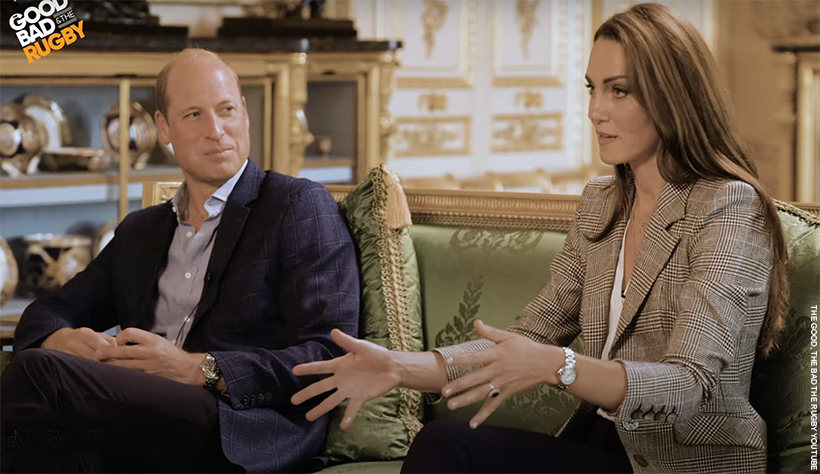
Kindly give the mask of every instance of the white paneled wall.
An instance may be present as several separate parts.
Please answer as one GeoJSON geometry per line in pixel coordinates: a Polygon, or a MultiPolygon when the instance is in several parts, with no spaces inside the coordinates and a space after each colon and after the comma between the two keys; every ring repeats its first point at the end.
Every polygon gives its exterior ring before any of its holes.
{"type": "MultiPolygon", "coordinates": [[[[402,66],[397,72],[397,88],[392,97],[391,111],[397,126],[389,166],[403,178],[430,177],[451,174],[457,178],[469,178],[490,173],[505,174],[544,170],[551,174],[590,169],[596,154],[586,112],[588,101],[583,82],[593,31],[602,20],[636,2],[617,0],[352,0],[349,12],[354,17],[361,38],[400,39],[405,43],[401,55],[402,66]]],[[[680,12],[699,28],[710,44],[714,44],[714,10],[712,0],[670,0],[663,2],[680,12]]],[[[580,184],[563,192],[578,192],[580,184]]]]}

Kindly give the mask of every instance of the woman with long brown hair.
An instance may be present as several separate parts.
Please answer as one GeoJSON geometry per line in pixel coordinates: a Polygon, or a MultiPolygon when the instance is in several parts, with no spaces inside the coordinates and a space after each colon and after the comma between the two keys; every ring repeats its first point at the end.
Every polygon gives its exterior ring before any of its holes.
{"type": "Polygon", "coordinates": [[[755,357],[769,354],[784,323],[787,288],[787,249],[773,202],[758,180],[755,166],[739,135],[728,97],[720,82],[712,56],[695,28],[663,5],[639,4],[610,18],[597,30],[585,79],[591,95],[588,113],[598,136],[602,161],[615,167],[615,175],[593,179],[586,187],[563,249],[553,260],[549,282],[525,309],[518,322],[505,331],[476,322],[476,330],[484,339],[424,353],[397,353],[334,331],[333,338],[350,353],[338,359],[295,367],[296,375],[333,374],[292,397],[297,404],[329,390],[337,390],[307,415],[312,420],[350,398],[342,427],[350,426],[361,404],[398,386],[442,394],[451,409],[482,401],[483,406],[468,424],[450,421],[430,423],[416,438],[403,467],[404,472],[761,472],[766,468],[766,426],[747,398],[755,357]],[[584,400],[558,437],[480,425],[509,395],[541,383],[558,387],[584,400]],[[582,333],[587,355],[578,355],[565,346],[582,333]]]}

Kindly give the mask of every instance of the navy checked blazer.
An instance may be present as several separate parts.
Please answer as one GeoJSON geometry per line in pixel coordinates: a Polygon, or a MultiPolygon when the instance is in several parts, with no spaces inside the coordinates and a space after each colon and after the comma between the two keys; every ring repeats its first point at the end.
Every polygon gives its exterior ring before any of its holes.
{"type": "MultiPolygon", "coordinates": [[[[312,377],[294,377],[290,371],[297,364],[337,357],[343,353],[328,336],[333,327],[357,336],[359,305],[359,275],[354,247],[345,223],[331,194],[320,184],[261,169],[250,162],[227,201],[210,258],[201,300],[183,348],[190,352],[212,352],[227,382],[229,399],[220,396],[219,417],[222,447],[227,459],[251,472],[291,470],[321,453],[328,418],[308,423],[304,415],[310,406],[294,407],[288,399],[296,392],[319,379],[312,377]]],[[[159,277],[165,265],[177,222],[170,202],[131,213],[117,228],[114,238],[88,268],[51,296],[41,298],[27,309],[15,333],[15,351],[38,346],[49,335],[60,328],[88,327],[100,332],[116,325],[150,330],[153,325],[159,277]]]]}

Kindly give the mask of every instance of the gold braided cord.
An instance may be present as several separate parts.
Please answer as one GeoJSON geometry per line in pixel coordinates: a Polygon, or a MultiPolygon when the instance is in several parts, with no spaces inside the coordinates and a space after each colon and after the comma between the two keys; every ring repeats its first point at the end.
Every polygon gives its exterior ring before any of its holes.
{"type": "Polygon", "coordinates": [[[775,199],[774,202],[778,210],[784,212],[788,213],[802,219],[810,224],[816,225],[820,225],[820,215],[810,212],[815,209],[808,206],[814,206],[811,204],[802,204],[808,209],[801,209],[789,203],[781,201],[775,199]]]}
{"type": "MultiPolygon", "coordinates": [[[[381,265],[381,281],[386,305],[389,339],[393,350],[404,351],[415,351],[413,340],[408,301],[408,290],[404,272],[404,255],[402,243],[402,229],[391,230],[387,223],[387,213],[388,191],[385,179],[389,172],[383,164],[373,170],[374,202],[373,211],[378,231],[377,247],[381,265]]],[[[423,426],[417,417],[421,406],[421,394],[417,391],[400,387],[399,417],[407,429],[410,443],[423,426]]]]}

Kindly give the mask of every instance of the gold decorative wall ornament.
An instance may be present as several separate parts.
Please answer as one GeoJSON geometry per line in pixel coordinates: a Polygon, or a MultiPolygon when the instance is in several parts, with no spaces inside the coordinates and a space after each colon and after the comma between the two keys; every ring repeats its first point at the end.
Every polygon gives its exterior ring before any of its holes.
{"type": "Polygon", "coordinates": [[[492,138],[491,151],[495,153],[537,151],[562,149],[563,145],[563,113],[548,113],[535,115],[525,114],[516,114],[494,115],[492,119],[492,138]]]}
{"type": "Polygon", "coordinates": [[[396,119],[398,129],[395,142],[395,157],[414,157],[452,155],[470,155],[471,127],[471,117],[467,116],[461,117],[401,117],[396,119]]]}
{"type": "Polygon", "coordinates": [[[435,34],[440,31],[444,24],[450,8],[442,0],[425,0],[425,9],[422,15],[421,20],[424,30],[423,38],[426,45],[426,58],[431,58],[435,45],[435,34]]]}
{"type": "MultiPolygon", "coordinates": [[[[442,29],[446,22],[448,36],[446,42],[435,43],[435,55],[424,57],[427,46],[423,41],[409,41],[407,52],[402,59],[402,67],[398,72],[397,87],[405,89],[467,89],[473,87],[473,63],[475,59],[476,3],[480,0],[459,0],[446,3],[439,0],[433,0],[447,8],[446,21],[442,20],[442,29]]],[[[385,1],[389,15],[389,24],[395,25],[390,34],[395,37],[413,38],[419,28],[416,17],[420,17],[423,27],[425,14],[431,13],[430,1],[423,3],[419,1],[408,2],[395,0],[385,1]],[[427,7],[423,12],[421,7],[427,7]],[[416,13],[410,15],[411,10],[416,13]]],[[[431,29],[431,39],[436,38],[431,29]]],[[[431,42],[429,52],[433,53],[431,42]]]]}
{"type": "Polygon", "coordinates": [[[580,31],[568,32],[568,27],[578,24],[576,19],[570,16],[572,2],[558,1],[544,2],[543,6],[536,0],[516,0],[516,19],[520,25],[517,32],[515,26],[506,13],[510,2],[506,0],[495,0],[492,27],[492,86],[505,88],[518,87],[563,87],[566,76],[566,65],[569,53],[568,38],[580,31]],[[523,54],[510,54],[510,49],[514,47],[511,38],[521,35],[523,54]],[[535,57],[530,57],[529,45],[534,41],[539,48],[533,52],[535,57]],[[537,30],[537,36],[535,27],[542,24],[546,27],[537,30]],[[540,16],[536,16],[536,10],[542,6],[540,16]]]}
{"type": "Polygon", "coordinates": [[[516,14],[517,18],[520,23],[520,30],[522,41],[522,54],[525,59],[529,59],[529,48],[534,27],[539,24],[536,13],[540,0],[517,0],[516,5],[516,14]]]}
{"type": "Polygon", "coordinates": [[[448,98],[446,94],[440,94],[432,92],[428,94],[420,94],[418,100],[418,110],[425,110],[431,113],[439,111],[446,111],[448,107],[448,98]]]}
{"type": "Polygon", "coordinates": [[[515,94],[515,106],[518,107],[522,106],[526,109],[535,108],[543,108],[543,95],[541,92],[533,91],[523,91],[515,94]]]}

